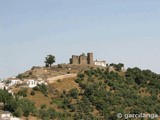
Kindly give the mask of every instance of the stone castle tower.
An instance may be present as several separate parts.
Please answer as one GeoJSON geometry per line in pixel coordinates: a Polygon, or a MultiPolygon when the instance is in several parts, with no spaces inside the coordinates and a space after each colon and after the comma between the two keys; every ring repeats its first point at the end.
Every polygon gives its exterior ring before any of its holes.
{"type": "Polygon", "coordinates": [[[87,53],[88,60],[88,64],[93,64],[94,60],[93,62],[93,53],[87,53]]]}
{"type": "Polygon", "coordinates": [[[84,53],[78,56],[76,55],[72,55],[72,58],[70,58],[70,64],[84,64],[84,65],[88,64],[92,65],[94,63],[93,58],[93,53],[87,53],[87,57],[84,53]]]}

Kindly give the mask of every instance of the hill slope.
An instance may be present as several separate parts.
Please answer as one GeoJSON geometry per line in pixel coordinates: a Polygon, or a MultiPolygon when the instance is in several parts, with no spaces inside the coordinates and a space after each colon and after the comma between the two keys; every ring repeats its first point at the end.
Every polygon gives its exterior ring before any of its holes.
{"type": "Polygon", "coordinates": [[[39,79],[44,79],[44,80],[49,78],[58,76],[62,75],[66,75],[68,73],[77,73],[84,70],[90,69],[92,66],[92,68],[96,68],[100,66],[90,65],[80,65],[64,64],[57,64],[59,65],[55,65],[51,67],[32,67],[31,70],[29,70],[25,72],[18,75],[17,74],[17,78],[23,79],[28,78],[37,79],[41,78],[39,79]]]}
{"type": "MultiPolygon", "coordinates": [[[[142,70],[138,68],[129,68],[125,73],[121,72],[111,72],[106,68],[92,68],[84,70],[80,70],[76,78],[70,78],[62,80],[59,80],[51,84],[50,83],[45,92],[44,90],[45,86],[39,87],[38,91],[34,89],[28,91],[27,96],[22,99],[28,99],[35,102],[35,111],[31,112],[30,116],[36,116],[44,120],[51,119],[59,119],[64,120],[62,119],[73,120],[80,120],[84,119],[89,120],[117,120],[117,113],[126,114],[134,114],[147,113],[156,115],[160,115],[160,76],[153,72],[149,70],[142,70]],[[30,91],[35,91],[35,95],[30,95],[30,91]]],[[[124,115],[121,119],[127,119],[124,115]]],[[[152,116],[153,119],[156,119],[156,116],[152,116]]]]}

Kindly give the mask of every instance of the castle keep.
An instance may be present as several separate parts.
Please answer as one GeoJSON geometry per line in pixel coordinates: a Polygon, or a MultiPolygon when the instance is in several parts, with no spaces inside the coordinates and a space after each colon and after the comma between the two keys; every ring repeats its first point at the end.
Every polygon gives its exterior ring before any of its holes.
{"type": "Polygon", "coordinates": [[[72,55],[72,58],[70,58],[70,64],[88,64],[92,65],[94,63],[93,58],[93,53],[87,53],[87,57],[84,53],[78,56],[76,55],[72,55]]]}

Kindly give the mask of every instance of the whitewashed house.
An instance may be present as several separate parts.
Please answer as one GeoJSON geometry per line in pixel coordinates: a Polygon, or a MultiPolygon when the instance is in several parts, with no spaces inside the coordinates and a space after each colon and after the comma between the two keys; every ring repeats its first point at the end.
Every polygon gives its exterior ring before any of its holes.
{"type": "Polygon", "coordinates": [[[27,83],[28,87],[32,88],[38,85],[39,84],[43,84],[47,85],[48,84],[43,81],[37,81],[33,79],[29,79],[28,81],[27,79],[27,83]]]}
{"type": "Polygon", "coordinates": [[[9,86],[17,85],[22,83],[23,82],[19,79],[12,79],[14,80],[10,80],[9,86]]]}
{"type": "MultiPolygon", "coordinates": [[[[32,79],[26,79],[22,81],[19,79],[13,79],[9,81],[11,82],[7,85],[10,87],[14,85],[18,85],[22,87],[22,86],[32,88],[38,85],[39,84],[48,84],[43,81],[40,81],[32,79]]],[[[3,88],[4,90],[4,85],[2,84],[0,84],[0,89],[3,88]]]]}
{"type": "Polygon", "coordinates": [[[98,60],[94,61],[94,64],[100,66],[106,67],[106,61],[102,60],[104,61],[96,61],[98,60]]]}
{"type": "Polygon", "coordinates": [[[38,84],[43,84],[47,85],[47,83],[43,81],[39,81],[38,84]]]}
{"type": "Polygon", "coordinates": [[[0,120],[2,119],[3,120],[7,119],[5,120],[10,119],[11,115],[11,113],[6,111],[6,113],[5,111],[2,115],[1,113],[0,120]]]}
{"type": "Polygon", "coordinates": [[[37,87],[38,81],[35,81],[34,79],[30,79],[27,81],[27,85],[31,88],[35,87],[36,85],[37,87]]]}
{"type": "Polygon", "coordinates": [[[0,120],[20,120],[20,118],[14,117],[12,116],[10,112],[5,111],[5,112],[0,115],[0,120]]]}

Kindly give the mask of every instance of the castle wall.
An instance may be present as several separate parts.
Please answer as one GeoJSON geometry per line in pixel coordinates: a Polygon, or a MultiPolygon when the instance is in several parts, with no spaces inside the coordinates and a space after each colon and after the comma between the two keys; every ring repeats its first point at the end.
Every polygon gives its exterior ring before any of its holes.
{"type": "Polygon", "coordinates": [[[69,59],[71,65],[72,63],[73,65],[73,61],[72,58],[69,59]]]}
{"type": "Polygon", "coordinates": [[[79,64],[88,64],[87,57],[85,56],[79,56],[79,64]]]}
{"type": "Polygon", "coordinates": [[[72,64],[79,64],[79,56],[73,55],[72,56],[72,61],[71,59],[72,64]]]}

